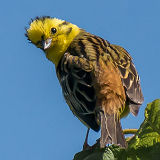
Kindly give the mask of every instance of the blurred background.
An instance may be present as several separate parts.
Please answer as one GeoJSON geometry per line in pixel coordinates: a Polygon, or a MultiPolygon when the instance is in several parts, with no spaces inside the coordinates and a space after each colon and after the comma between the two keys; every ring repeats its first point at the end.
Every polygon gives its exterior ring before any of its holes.
{"type": "MultiPolygon", "coordinates": [[[[51,160],[55,159],[64,160],[69,160],[73,159],[74,154],[81,151],[87,129],[71,112],[66,103],[62,95],[60,86],[56,77],[54,65],[46,59],[44,53],[33,45],[29,44],[25,36],[25,26],[29,27],[28,23],[30,19],[39,16],[47,15],[65,20],[75,24],[89,32],[102,37],[111,43],[121,45],[131,54],[135,65],[141,78],[141,84],[145,100],[140,110],[138,117],[130,115],[122,121],[123,128],[138,128],[143,121],[144,117],[144,109],[147,104],[155,99],[160,98],[160,39],[160,1],[156,0],[152,1],[148,0],[136,0],[132,1],[128,0],[111,0],[113,1],[105,0],[98,1],[84,0],[79,1],[71,0],[44,0],[26,0],[28,1],[16,0],[12,1],[6,0],[1,2],[0,9],[0,42],[1,46],[0,55],[0,160],[51,160]]],[[[91,131],[88,142],[92,145],[101,134],[91,131]]]]}

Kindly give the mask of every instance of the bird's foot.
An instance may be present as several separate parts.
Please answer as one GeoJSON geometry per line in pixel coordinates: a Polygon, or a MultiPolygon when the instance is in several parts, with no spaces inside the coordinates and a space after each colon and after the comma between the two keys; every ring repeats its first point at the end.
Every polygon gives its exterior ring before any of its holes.
{"type": "Polygon", "coordinates": [[[89,143],[84,143],[83,148],[83,150],[93,150],[97,148],[100,148],[100,139],[97,139],[95,144],[91,146],[89,145],[87,144],[89,143]]]}

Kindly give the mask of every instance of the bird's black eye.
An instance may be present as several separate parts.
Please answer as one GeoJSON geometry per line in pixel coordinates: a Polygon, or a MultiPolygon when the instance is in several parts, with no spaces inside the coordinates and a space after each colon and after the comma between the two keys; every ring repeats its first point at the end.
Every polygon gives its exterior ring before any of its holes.
{"type": "Polygon", "coordinates": [[[54,35],[57,31],[56,28],[51,28],[52,35],[53,33],[54,35]]]}

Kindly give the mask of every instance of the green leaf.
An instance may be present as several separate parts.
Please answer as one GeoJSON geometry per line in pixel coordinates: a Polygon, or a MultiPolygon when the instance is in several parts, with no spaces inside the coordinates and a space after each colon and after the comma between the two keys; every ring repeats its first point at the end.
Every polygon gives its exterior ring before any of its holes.
{"type": "Polygon", "coordinates": [[[152,102],[153,103],[148,104],[145,110],[145,119],[143,123],[141,125],[138,131],[133,138],[131,138],[128,142],[128,147],[129,148],[125,149],[118,147],[120,146],[112,145],[103,149],[94,149],[80,152],[75,155],[74,160],[160,160],[160,99],[158,99],[152,102]]]}
{"type": "Polygon", "coordinates": [[[74,160],[115,160],[114,155],[110,148],[106,148],[104,149],[99,149],[89,150],[83,151],[79,153],[76,154],[74,158],[74,160]]]}

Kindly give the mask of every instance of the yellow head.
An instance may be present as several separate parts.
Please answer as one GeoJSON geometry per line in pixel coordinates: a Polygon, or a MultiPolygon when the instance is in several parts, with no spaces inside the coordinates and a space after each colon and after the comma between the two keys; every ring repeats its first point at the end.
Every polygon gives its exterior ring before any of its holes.
{"type": "Polygon", "coordinates": [[[55,19],[57,18],[43,17],[38,17],[30,23],[30,27],[26,30],[26,35],[31,42],[37,47],[42,49],[46,54],[46,57],[50,60],[57,66],[61,58],[64,54],[67,49],[74,38],[79,34],[80,30],[77,26],[63,20],[55,19]]]}

